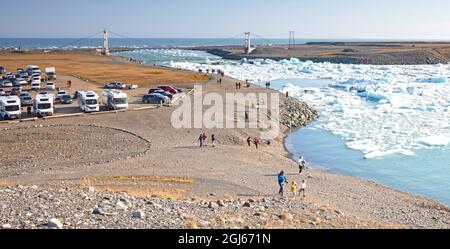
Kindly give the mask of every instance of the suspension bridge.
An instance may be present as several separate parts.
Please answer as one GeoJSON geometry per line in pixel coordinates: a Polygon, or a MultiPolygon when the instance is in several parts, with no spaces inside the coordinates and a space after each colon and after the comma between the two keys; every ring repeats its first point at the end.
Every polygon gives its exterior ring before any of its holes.
{"type": "MultiPolygon", "coordinates": [[[[252,44],[252,39],[255,38],[262,42],[266,45],[271,45],[275,43],[274,40],[265,37],[251,32],[245,32],[243,33],[239,33],[230,37],[221,39],[214,39],[214,40],[201,45],[201,46],[205,47],[216,46],[220,46],[228,44],[232,44],[238,46],[242,46],[243,52],[247,54],[250,54],[258,47],[252,44]],[[243,38],[241,45],[239,43],[240,38],[243,38]]],[[[62,48],[69,48],[84,43],[88,40],[96,39],[102,37],[102,44],[98,44],[99,47],[98,52],[105,56],[110,55],[110,51],[111,49],[109,41],[111,37],[113,38],[126,39],[136,39],[110,30],[104,29],[104,30],[76,40],[67,43],[60,46],[62,48]]],[[[288,49],[292,49],[295,45],[295,31],[289,31],[289,44],[288,49]]],[[[166,46],[144,46],[141,48],[158,48],[162,47],[167,48],[178,48],[179,46],[166,46]]]]}

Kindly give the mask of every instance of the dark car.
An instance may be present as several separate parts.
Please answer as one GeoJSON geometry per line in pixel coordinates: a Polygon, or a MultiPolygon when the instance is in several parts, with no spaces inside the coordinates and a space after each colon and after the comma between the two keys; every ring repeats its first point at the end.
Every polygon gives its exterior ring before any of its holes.
{"type": "Polygon", "coordinates": [[[73,99],[77,99],[79,96],[80,94],[77,90],[74,94],[73,99]]]}
{"type": "Polygon", "coordinates": [[[61,95],[59,99],[62,104],[71,104],[73,100],[72,99],[70,95],[66,94],[67,95],[61,95]]]}
{"type": "Polygon", "coordinates": [[[144,95],[142,101],[143,103],[152,104],[156,104],[165,103],[165,101],[166,101],[164,96],[160,94],[155,93],[153,94],[148,94],[144,95]]]}
{"type": "Polygon", "coordinates": [[[159,88],[152,88],[154,89],[150,89],[148,93],[150,94],[154,94],[157,93],[167,97],[171,99],[173,99],[173,97],[174,95],[170,93],[166,92],[163,90],[159,88]]]}
{"type": "Polygon", "coordinates": [[[11,93],[12,95],[16,95],[18,96],[20,95],[22,91],[22,87],[20,86],[15,86],[11,89],[11,93]]]}

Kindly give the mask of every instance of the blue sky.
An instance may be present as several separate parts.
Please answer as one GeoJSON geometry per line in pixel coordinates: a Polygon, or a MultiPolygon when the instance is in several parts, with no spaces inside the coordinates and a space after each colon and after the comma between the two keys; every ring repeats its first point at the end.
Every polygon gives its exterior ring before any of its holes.
{"type": "Polygon", "coordinates": [[[443,39],[450,40],[450,1],[446,0],[275,0],[115,0],[66,0],[62,1],[52,0],[2,0],[3,14],[5,9],[20,10],[22,14],[13,14],[6,18],[2,18],[0,37],[84,37],[97,32],[106,27],[115,32],[130,37],[162,37],[166,38],[219,37],[227,38],[246,31],[250,31],[263,37],[272,38],[286,38],[289,30],[295,30],[297,38],[373,39],[443,39]],[[30,14],[31,9],[36,14],[30,14]]]}

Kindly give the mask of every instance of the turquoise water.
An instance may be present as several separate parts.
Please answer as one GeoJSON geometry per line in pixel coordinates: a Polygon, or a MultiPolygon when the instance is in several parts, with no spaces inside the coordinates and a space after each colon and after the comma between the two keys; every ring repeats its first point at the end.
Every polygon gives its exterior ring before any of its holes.
{"type": "MultiPolygon", "coordinates": [[[[437,200],[447,205],[450,205],[450,147],[426,149],[415,151],[415,156],[393,155],[375,159],[364,159],[364,154],[359,151],[353,150],[347,148],[343,139],[324,130],[313,128],[315,122],[308,127],[294,131],[286,140],[286,148],[297,158],[303,154],[311,166],[320,168],[329,171],[376,181],[383,184],[402,190],[437,200]]],[[[301,87],[325,87],[330,82],[327,80],[282,80],[272,82],[272,86],[277,89],[281,89],[287,82],[301,87]]]]}

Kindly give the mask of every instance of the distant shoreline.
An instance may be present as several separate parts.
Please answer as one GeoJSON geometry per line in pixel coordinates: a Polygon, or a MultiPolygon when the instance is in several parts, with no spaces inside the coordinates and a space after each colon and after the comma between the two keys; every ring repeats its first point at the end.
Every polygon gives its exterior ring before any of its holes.
{"type": "MultiPolygon", "coordinates": [[[[160,45],[156,46],[147,46],[113,47],[109,49],[111,53],[132,51],[149,49],[184,49],[202,51],[230,60],[253,59],[267,59],[278,60],[289,59],[293,57],[300,59],[302,61],[312,61],[318,63],[326,62],[340,64],[357,64],[380,65],[411,65],[434,64],[448,64],[450,61],[450,42],[407,41],[391,42],[387,41],[367,42],[347,42],[343,41],[327,42],[322,42],[308,42],[304,44],[291,46],[287,45],[276,45],[270,44],[255,46],[255,50],[249,54],[244,53],[244,48],[240,45],[222,45],[214,46],[202,45],[164,46],[160,45]]],[[[0,53],[5,52],[22,53],[40,51],[54,52],[67,51],[96,51],[97,48],[86,48],[64,49],[60,48],[44,49],[30,49],[16,50],[12,48],[0,50],[0,53]]]]}

